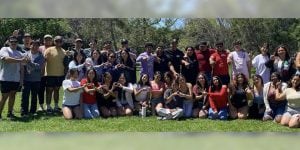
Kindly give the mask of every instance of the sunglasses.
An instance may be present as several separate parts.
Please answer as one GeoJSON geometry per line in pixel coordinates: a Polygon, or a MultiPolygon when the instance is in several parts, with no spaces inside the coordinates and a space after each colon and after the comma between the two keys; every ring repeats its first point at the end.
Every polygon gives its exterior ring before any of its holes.
{"type": "Polygon", "coordinates": [[[58,43],[62,43],[62,40],[57,40],[54,42],[58,43]]]}

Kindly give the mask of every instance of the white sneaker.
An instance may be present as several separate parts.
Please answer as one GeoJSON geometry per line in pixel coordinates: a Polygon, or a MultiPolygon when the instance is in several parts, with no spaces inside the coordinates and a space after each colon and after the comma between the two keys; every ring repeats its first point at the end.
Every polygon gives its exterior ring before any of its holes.
{"type": "Polygon", "coordinates": [[[40,105],[40,106],[37,111],[45,111],[45,110],[43,106],[44,105],[40,105]]]}

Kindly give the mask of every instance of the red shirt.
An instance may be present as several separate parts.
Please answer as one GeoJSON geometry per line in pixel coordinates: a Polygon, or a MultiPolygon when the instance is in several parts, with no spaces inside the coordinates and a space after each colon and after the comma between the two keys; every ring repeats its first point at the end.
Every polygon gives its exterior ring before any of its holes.
{"type": "MultiPolygon", "coordinates": [[[[83,103],[90,104],[95,104],[97,102],[96,99],[96,91],[92,93],[88,93],[84,91],[82,95],[83,101],[83,103]]],[[[81,80],[81,85],[87,84],[87,79],[85,78],[81,80]]],[[[93,83],[89,83],[91,84],[86,87],[89,89],[93,89],[94,87],[93,83]]],[[[99,86],[98,82],[95,86],[97,87],[99,86]]]]}
{"type": "Polygon", "coordinates": [[[198,64],[199,72],[209,72],[211,71],[211,67],[209,61],[209,59],[211,55],[212,54],[216,51],[214,49],[210,49],[205,51],[197,50],[195,51],[197,62],[198,60],[198,64]]]}
{"type": "Polygon", "coordinates": [[[211,92],[211,88],[209,88],[209,94],[208,92],[209,98],[209,102],[210,106],[214,111],[218,111],[223,108],[227,107],[228,99],[227,86],[225,86],[223,85],[220,91],[211,92]]]}
{"type": "Polygon", "coordinates": [[[215,75],[217,76],[224,75],[228,75],[228,69],[227,58],[229,53],[227,51],[217,52],[217,51],[211,55],[210,58],[215,61],[215,64],[213,69],[213,73],[214,77],[215,75]]]}

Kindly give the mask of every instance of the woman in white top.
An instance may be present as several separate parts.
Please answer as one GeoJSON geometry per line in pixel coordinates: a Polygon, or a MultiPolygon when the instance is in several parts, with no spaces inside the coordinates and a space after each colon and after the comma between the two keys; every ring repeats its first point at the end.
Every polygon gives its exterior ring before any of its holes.
{"type": "Polygon", "coordinates": [[[81,86],[79,81],[77,80],[78,76],[78,72],[77,69],[74,68],[69,70],[69,79],[64,80],[63,83],[63,91],[64,89],[63,101],[62,106],[63,104],[63,110],[62,108],[64,118],[68,120],[74,118],[80,119],[82,118],[82,114],[81,101],[82,100],[81,95],[85,86],[81,86]],[[74,117],[73,115],[74,113],[74,117]]]}
{"type": "Polygon", "coordinates": [[[264,84],[268,82],[269,82],[270,78],[270,70],[271,72],[270,68],[269,68],[264,64],[269,61],[270,57],[268,52],[269,48],[269,47],[268,43],[264,43],[264,44],[261,48],[260,50],[261,52],[262,53],[256,56],[252,59],[252,65],[255,69],[256,67],[256,74],[261,76],[263,80],[263,82],[264,84]]]}
{"type": "Polygon", "coordinates": [[[137,102],[135,102],[135,106],[137,110],[140,110],[142,106],[143,107],[149,107],[149,104],[148,106],[150,99],[150,94],[151,86],[150,88],[149,78],[147,74],[142,74],[139,81],[134,87],[134,92],[135,98],[137,102]]]}
{"type": "Polygon", "coordinates": [[[290,82],[290,88],[288,88],[282,92],[282,91],[277,90],[276,93],[276,99],[280,100],[287,99],[288,103],[287,106],[287,110],[284,114],[280,123],[285,126],[289,126],[291,128],[295,128],[299,127],[300,123],[300,81],[300,75],[298,74],[297,74],[293,76],[290,82]]]}
{"type": "Polygon", "coordinates": [[[86,70],[85,65],[84,53],[81,50],[78,54],[78,52],[74,52],[74,56],[73,60],[69,63],[68,67],[69,69],[73,69],[73,68],[77,69],[79,74],[78,73],[78,77],[77,80],[80,81],[84,78],[86,70]]]}
{"type": "Polygon", "coordinates": [[[119,78],[118,82],[116,82],[112,85],[115,87],[116,87],[116,91],[115,95],[117,96],[116,106],[117,104],[117,111],[118,115],[122,116],[126,115],[127,116],[131,116],[134,108],[133,100],[132,95],[133,91],[133,87],[131,83],[128,83],[126,78],[124,74],[122,73],[119,78]]]}

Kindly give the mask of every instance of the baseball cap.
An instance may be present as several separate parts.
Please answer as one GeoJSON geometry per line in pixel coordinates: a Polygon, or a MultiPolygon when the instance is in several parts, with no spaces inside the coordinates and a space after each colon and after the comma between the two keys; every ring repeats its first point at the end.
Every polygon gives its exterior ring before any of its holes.
{"type": "Polygon", "coordinates": [[[53,39],[53,37],[51,35],[47,34],[44,36],[44,39],[49,38],[53,39]]]}

